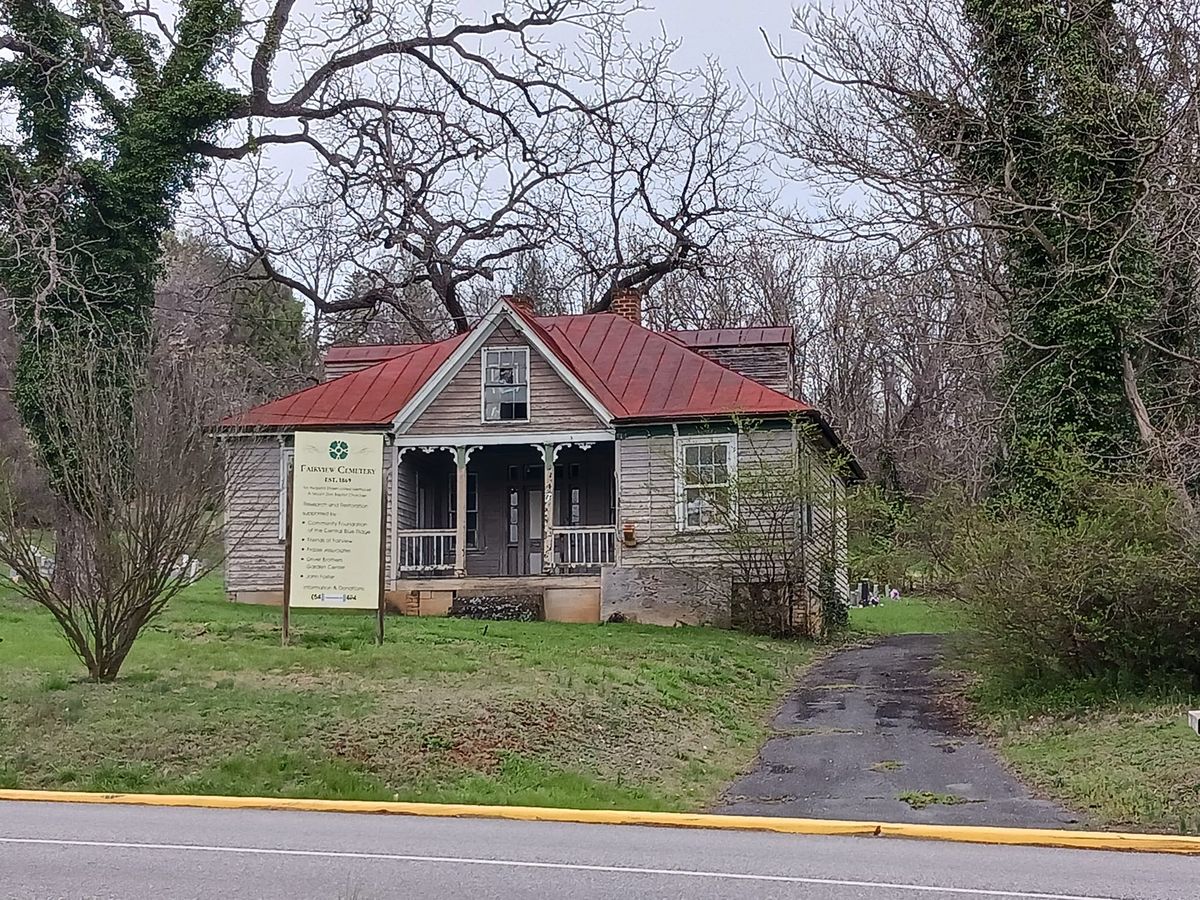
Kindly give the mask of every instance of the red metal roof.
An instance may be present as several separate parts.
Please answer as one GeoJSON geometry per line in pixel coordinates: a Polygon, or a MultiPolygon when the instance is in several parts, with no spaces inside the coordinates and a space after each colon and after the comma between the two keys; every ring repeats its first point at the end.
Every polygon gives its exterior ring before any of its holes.
{"type": "Polygon", "coordinates": [[[375,365],[317,385],[254,408],[239,416],[232,417],[223,423],[228,426],[364,426],[390,423],[395,416],[464,340],[467,335],[458,335],[447,340],[431,344],[398,346],[399,354],[375,365]]]}
{"type": "Polygon", "coordinates": [[[775,344],[792,344],[794,339],[794,329],[790,326],[771,326],[765,327],[724,328],[689,330],[675,330],[664,332],[689,347],[718,347],[775,344]]]}
{"type": "Polygon", "coordinates": [[[583,361],[583,371],[571,370],[604,403],[599,387],[616,398],[620,408],[611,409],[615,421],[697,418],[736,414],[757,415],[802,412],[813,408],[721,365],[680,344],[669,335],[644,328],[619,315],[603,314],[545,317],[536,320],[572,355],[583,361]]]}
{"type": "Polygon", "coordinates": [[[406,344],[380,344],[333,346],[328,348],[325,352],[325,359],[326,363],[378,361],[394,358],[399,355],[425,345],[420,343],[410,343],[406,344]]]}
{"type": "MultiPolygon", "coordinates": [[[[600,314],[536,317],[517,307],[508,307],[611,415],[614,421],[650,421],[736,415],[776,415],[812,411],[811,407],[721,365],[688,348],[676,335],[651,331],[615,314],[600,314]]],[[[352,350],[379,355],[383,362],[255,408],[225,423],[232,426],[357,426],[389,424],[467,336],[425,345],[377,345],[359,348],[338,348],[338,361],[349,361],[352,350]]],[[[791,329],[744,329],[734,331],[777,332],[791,329]]]]}

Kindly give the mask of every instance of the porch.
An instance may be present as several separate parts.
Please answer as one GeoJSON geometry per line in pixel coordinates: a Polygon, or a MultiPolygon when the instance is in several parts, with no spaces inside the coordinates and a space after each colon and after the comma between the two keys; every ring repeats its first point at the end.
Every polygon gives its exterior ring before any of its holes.
{"type": "Polygon", "coordinates": [[[546,589],[599,586],[600,568],[616,562],[615,457],[613,441],[545,444],[518,443],[455,447],[433,446],[400,447],[397,456],[393,514],[392,581],[395,589],[509,593],[540,593],[546,589]]]}

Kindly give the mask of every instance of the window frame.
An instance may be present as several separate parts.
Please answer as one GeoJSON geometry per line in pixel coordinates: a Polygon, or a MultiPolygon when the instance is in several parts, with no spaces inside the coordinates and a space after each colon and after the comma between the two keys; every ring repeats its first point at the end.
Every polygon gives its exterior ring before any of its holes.
{"type": "MultiPolygon", "coordinates": [[[[676,530],[681,533],[714,533],[728,530],[726,525],[721,523],[692,525],[687,523],[686,492],[689,487],[719,487],[724,486],[727,490],[732,488],[738,467],[738,434],[734,433],[675,436],[675,452],[676,530]],[[726,449],[726,480],[723,484],[717,483],[710,485],[688,485],[686,481],[686,453],[689,446],[724,445],[726,449]]],[[[736,514],[736,498],[731,498],[734,513],[736,514]]]]}
{"type": "Polygon", "coordinates": [[[530,363],[531,359],[530,348],[526,346],[484,346],[480,351],[480,422],[485,425],[495,425],[529,423],[531,419],[532,401],[532,392],[530,363]],[[525,359],[525,369],[526,413],[525,418],[497,419],[488,419],[486,415],[487,411],[486,394],[488,387],[500,387],[504,385],[489,385],[487,379],[487,359],[488,353],[511,352],[523,354],[525,359]]]}

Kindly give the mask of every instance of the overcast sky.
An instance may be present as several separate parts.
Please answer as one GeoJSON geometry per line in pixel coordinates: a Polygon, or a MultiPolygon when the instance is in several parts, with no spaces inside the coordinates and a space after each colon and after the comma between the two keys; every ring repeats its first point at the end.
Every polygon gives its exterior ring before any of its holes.
{"type": "Polygon", "coordinates": [[[697,65],[707,57],[717,58],[729,72],[735,82],[739,73],[749,83],[770,81],[776,68],[766,48],[760,29],[764,29],[774,42],[789,30],[795,6],[800,0],[670,0],[647,0],[654,7],[639,16],[639,24],[648,27],[661,20],[669,35],[683,41],[679,61],[688,66],[697,65]]]}

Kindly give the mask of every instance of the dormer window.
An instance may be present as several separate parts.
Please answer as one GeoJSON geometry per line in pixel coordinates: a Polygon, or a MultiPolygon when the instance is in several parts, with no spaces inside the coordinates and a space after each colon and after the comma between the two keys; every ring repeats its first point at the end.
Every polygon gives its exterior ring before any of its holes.
{"type": "Polygon", "coordinates": [[[529,420],[528,348],[485,348],[482,352],[482,370],[483,374],[482,395],[483,422],[525,422],[529,420]]]}

